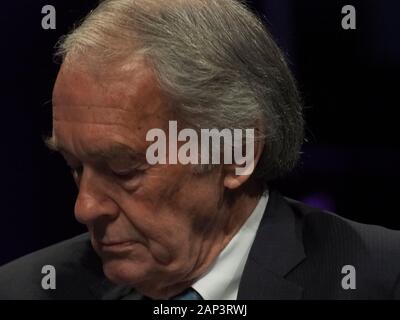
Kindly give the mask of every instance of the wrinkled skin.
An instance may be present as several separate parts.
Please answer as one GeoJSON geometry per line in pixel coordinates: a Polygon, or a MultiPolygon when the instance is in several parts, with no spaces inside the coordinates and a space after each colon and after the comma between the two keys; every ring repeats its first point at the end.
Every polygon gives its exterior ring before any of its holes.
{"type": "Polygon", "coordinates": [[[90,233],[93,247],[101,258],[105,275],[114,283],[131,285],[143,294],[156,299],[165,299],[177,294],[192,284],[195,279],[204,273],[244,222],[254,208],[258,199],[235,191],[249,178],[244,176],[236,177],[232,166],[219,166],[210,172],[199,174],[189,165],[148,165],[144,157],[147,147],[152,143],[145,140],[146,134],[152,128],[162,128],[167,132],[168,120],[178,120],[168,98],[159,88],[153,74],[144,61],[140,61],[128,71],[116,68],[94,72],[82,64],[64,63],[61,68],[53,91],[53,144],[62,153],[71,168],[79,191],[75,206],[75,215],[78,221],[86,225],[90,233]],[[227,201],[230,193],[235,194],[227,201]]]}

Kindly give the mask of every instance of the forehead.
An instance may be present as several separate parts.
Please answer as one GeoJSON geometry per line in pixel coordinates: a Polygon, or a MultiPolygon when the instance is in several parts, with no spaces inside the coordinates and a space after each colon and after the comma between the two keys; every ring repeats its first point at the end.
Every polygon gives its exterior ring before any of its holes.
{"type": "MultiPolygon", "coordinates": [[[[102,109],[107,109],[107,112],[112,112],[114,109],[118,111],[133,112],[139,115],[154,114],[156,110],[159,112],[165,109],[168,100],[165,94],[161,91],[153,72],[144,62],[138,62],[127,70],[117,67],[112,67],[96,70],[82,64],[63,64],[60,69],[53,91],[53,106],[56,114],[61,114],[69,112],[71,108],[87,107],[102,109]]],[[[74,110],[71,112],[77,112],[80,110],[74,110]]]]}
{"type": "MultiPolygon", "coordinates": [[[[94,72],[86,67],[79,65],[62,65],[53,92],[53,131],[57,141],[62,143],[72,139],[77,140],[81,143],[87,141],[94,142],[116,136],[125,140],[132,138],[144,141],[147,131],[153,128],[165,128],[169,120],[174,118],[169,99],[159,87],[153,72],[144,63],[128,70],[105,70],[94,72]]],[[[128,141],[118,141],[124,144],[128,141]]]]}

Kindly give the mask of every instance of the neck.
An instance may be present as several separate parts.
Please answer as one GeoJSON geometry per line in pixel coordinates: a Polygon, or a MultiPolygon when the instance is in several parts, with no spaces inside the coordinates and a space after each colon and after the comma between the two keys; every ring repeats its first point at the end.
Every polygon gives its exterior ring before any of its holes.
{"type": "Polygon", "coordinates": [[[204,239],[198,266],[193,274],[193,279],[196,279],[206,272],[223,250],[237,233],[255,209],[262,194],[252,194],[238,190],[237,192],[232,192],[226,195],[226,199],[220,211],[212,223],[212,227],[210,231],[204,239]]]}
{"type": "Polygon", "coordinates": [[[177,294],[189,287],[210,268],[219,255],[237,233],[252,213],[257,205],[261,196],[261,193],[244,192],[241,190],[227,192],[224,196],[223,202],[219,211],[210,222],[209,230],[205,233],[199,249],[199,255],[197,261],[192,270],[182,281],[166,287],[163,291],[157,298],[168,298],[177,294]]]}

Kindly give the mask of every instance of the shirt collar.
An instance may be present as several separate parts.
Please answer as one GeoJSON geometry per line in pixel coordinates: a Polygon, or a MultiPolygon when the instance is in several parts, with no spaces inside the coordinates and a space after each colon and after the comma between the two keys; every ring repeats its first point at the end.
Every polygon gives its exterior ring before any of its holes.
{"type": "Polygon", "coordinates": [[[219,255],[216,260],[204,275],[203,275],[191,286],[206,300],[236,300],[238,292],[240,281],[250,249],[252,245],[258,228],[266,208],[270,192],[266,191],[260,199],[257,205],[244,224],[219,255]]]}

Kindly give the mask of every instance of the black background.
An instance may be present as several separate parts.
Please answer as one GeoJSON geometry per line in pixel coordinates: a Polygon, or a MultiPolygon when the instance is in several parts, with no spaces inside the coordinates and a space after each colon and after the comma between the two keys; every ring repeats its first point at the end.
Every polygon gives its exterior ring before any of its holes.
{"type": "MultiPolygon", "coordinates": [[[[343,216],[366,223],[379,224],[394,229],[400,229],[400,217],[397,205],[400,153],[398,139],[399,124],[397,111],[399,107],[400,36],[399,1],[379,0],[345,1],[331,0],[249,0],[250,6],[264,16],[267,26],[286,55],[298,82],[304,101],[307,126],[307,140],[303,149],[304,153],[296,172],[274,184],[286,195],[334,211],[343,216]],[[341,8],[348,4],[353,5],[357,12],[357,30],[343,30],[341,8]]],[[[96,1],[70,0],[24,1],[2,3],[1,22],[1,71],[0,76],[2,95],[1,124],[0,245],[0,265],[24,254],[80,233],[86,230],[74,220],[73,209],[76,192],[70,173],[61,157],[48,151],[43,144],[42,136],[51,132],[51,92],[59,65],[53,61],[54,46],[60,36],[68,32],[76,21],[96,5],[96,1]],[[42,6],[52,4],[57,10],[57,30],[42,30],[42,6]]]]}

